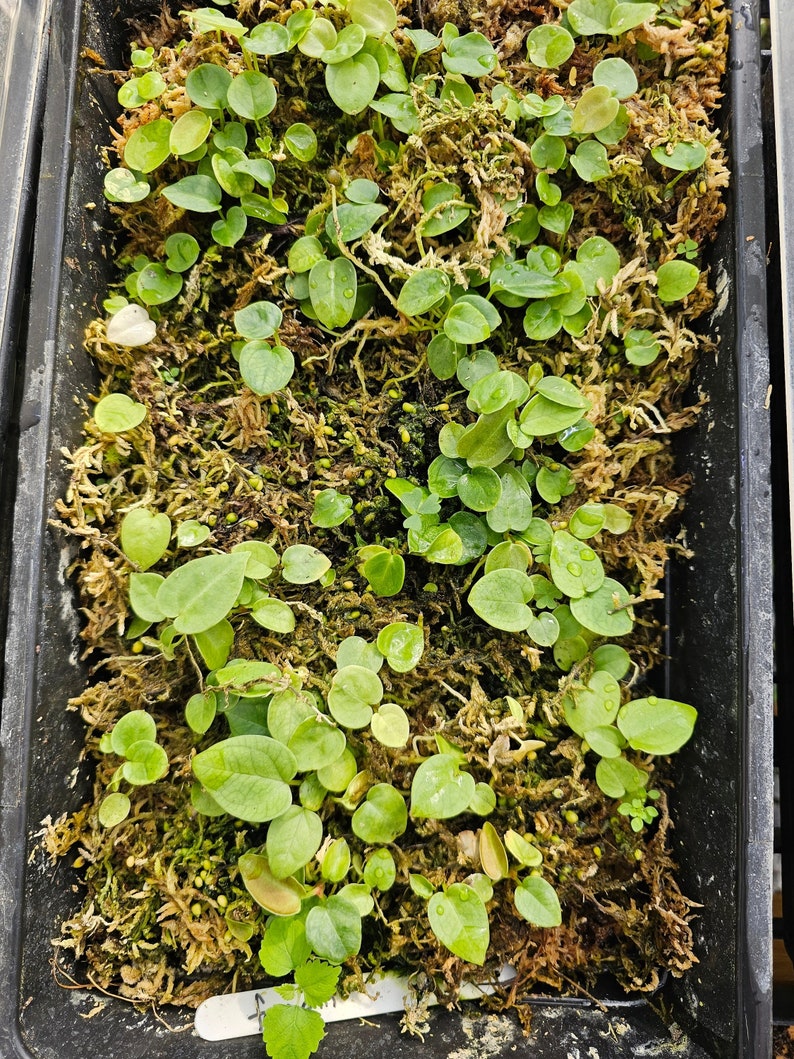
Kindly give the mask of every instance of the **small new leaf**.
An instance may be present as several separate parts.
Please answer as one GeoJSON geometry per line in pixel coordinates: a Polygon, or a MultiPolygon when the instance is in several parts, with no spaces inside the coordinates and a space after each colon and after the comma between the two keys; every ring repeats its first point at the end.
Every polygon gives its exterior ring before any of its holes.
{"type": "Polygon", "coordinates": [[[313,961],[298,968],[295,972],[295,983],[303,992],[306,1004],[312,1007],[319,1007],[331,1000],[335,993],[337,984],[341,973],[341,966],[332,966],[322,961],[313,961]]]}
{"type": "Polygon", "coordinates": [[[289,1004],[277,1004],[267,1010],[262,1021],[263,1039],[269,1059],[306,1059],[316,1051],[325,1034],[325,1025],[321,1015],[315,1011],[289,1004]]]}

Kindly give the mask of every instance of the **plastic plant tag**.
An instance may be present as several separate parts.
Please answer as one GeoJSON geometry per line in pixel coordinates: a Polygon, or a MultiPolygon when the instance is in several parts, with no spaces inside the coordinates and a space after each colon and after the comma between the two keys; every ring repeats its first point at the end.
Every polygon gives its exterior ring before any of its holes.
{"type": "MultiPolygon", "coordinates": [[[[259,1034],[262,1016],[272,1005],[285,1003],[284,998],[272,987],[210,997],[198,1006],[195,1017],[195,1030],[199,1037],[208,1041],[221,1041],[259,1034]]],[[[406,998],[410,992],[409,980],[405,977],[390,974],[383,976],[372,975],[367,984],[372,990],[371,994],[356,992],[344,1000],[334,999],[317,1009],[326,1023],[364,1018],[404,1011],[406,998]]],[[[463,983],[460,993],[460,999],[475,1000],[495,992],[498,985],[510,982],[515,976],[513,969],[506,965],[501,968],[497,983],[463,983]]],[[[438,1001],[432,993],[428,999],[429,1005],[437,1005],[438,1001]]]]}

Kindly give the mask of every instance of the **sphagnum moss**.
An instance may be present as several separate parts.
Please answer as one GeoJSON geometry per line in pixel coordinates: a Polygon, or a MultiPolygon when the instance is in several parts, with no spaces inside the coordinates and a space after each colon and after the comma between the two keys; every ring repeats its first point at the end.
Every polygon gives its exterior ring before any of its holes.
{"type": "MultiPolygon", "coordinates": [[[[394,9],[387,0],[354,0],[337,8],[203,8],[138,28],[130,69],[116,73],[123,112],[105,187],[121,230],[120,279],[86,338],[103,380],[81,445],[64,454],[71,474],[55,524],[77,542],[71,571],[80,587],[86,651],[98,678],[77,700],[97,768],[93,803],[48,827],[46,845],[54,856],[76,849],[87,893],[59,944],[87,962],[92,982],[139,1002],[186,1003],[292,971],[309,1008],[377,968],[423,969],[427,987],[452,1000],[463,978],[487,977],[508,962],[518,977],[489,1003],[509,1007],[535,984],[586,990],[607,970],[629,990],[653,991],[665,969],[680,975],[694,962],[688,902],[675,881],[663,760],[692,734],[694,708],[652,696],[650,671],[661,653],[653,609],[669,555],[687,551],[678,520],[688,483],[676,474],[669,440],[694,422],[703,399],[686,403],[692,366],[709,341],[691,325],[712,303],[700,256],[722,214],[726,167],[711,121],[725,64],[727,14],[720,4],[591,6],[432,4],[394,9]],[[287,924],[295,936],[289,966],[275,956],[287,924]]],[[[323,1034],[309,1009],[296,1033],[307,1055],[323,1034]]],[[[280,1012],[264,1022],[268,1053],[279,1056],[280,1012]]]]}

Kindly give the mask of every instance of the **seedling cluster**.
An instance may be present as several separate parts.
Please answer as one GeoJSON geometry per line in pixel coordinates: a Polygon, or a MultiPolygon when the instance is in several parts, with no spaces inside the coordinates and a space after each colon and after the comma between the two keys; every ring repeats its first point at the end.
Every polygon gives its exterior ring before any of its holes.
{"type": "MultiPolygon", "coordinates": [[[[657,650],[650,606],[670,545],[659,528],[679,500],[662,438],[692,417],[662,392],[684,386],[697,342],[687,323],[709,303],[699,258],[713,174],[721,172],[720,148],[703,112],[677,124],[655,86],[659,57],[652,45],[656,3],[577,0],[542,23],[522,22],[520,55],[490,23],[411,22],[387,0],[352,0],[287,8],[266,20],[209,7],[183,12],[183,35],[159,48],[136,48],[117,95],[125,114],[104,194],[133,236],[118,256],[123,277],[88,339],[106,373],[61,515],[94,551],[78,564],[92,639],[117,675],[91,693],[116,704],[95,747],[101,758],[91,842],[101,846],[113,832],[146,863],[159,843],[202,867],[193,880],[189,917],[222,924],[222,943],[206,938],[185,965],[246,966],[254,937],[267,975],[295,977],[263,1019],[264,1043],[273,1059],[310,1055],[325,1032],[316,1008],[367,971],[396,962],[445,975],[447,989],[513,961],[522,980],[562,981],[575,971],[584,904],[638,879],[676,908],[680,930],[635,927],[636,955],[595,952],[587,974],[621,966],[632,983],[691,962],[683,901],[668,872],[664,784],[648,789],[660,758],[678,751],[694,732],[695,708],[651,693],[646,674],[657,650]],[[178,825],[149,834],[137,798],[172,804],[178,825]],[[696,219],[694,240],[669,218],[696,219]],[[129,687],[130,712],[117,706],[118,687],[129,687]],[[108,548],[89,529],[107,522],[108,548]]],[[[77,952],[87,947],[78,917],[70,926],[77,952]]],[[[165,950],[187,929],[173,921],[165,950]]]]}

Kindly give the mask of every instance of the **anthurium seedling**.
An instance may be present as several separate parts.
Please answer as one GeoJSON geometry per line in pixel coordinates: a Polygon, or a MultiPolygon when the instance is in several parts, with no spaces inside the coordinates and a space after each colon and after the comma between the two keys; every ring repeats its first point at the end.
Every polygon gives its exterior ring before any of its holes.
{"type": "Polygon", "coordinates": [[[537,26],[530,31],[527,40],[528,55],[530,62],[539,67],[555,69],[563,65],[571,56],[575,47],[575,42],[569,31],[560,25],[550,24],[537,26]]]}
{"type": "MultiPolygon", "coordinates": [[[[361,921],[374,915],[397,946],[395,910],[418,921],[428,951],[484,966],[495,920],[493,962],[501,959],[504,936],[560,927],[569,876],[590,846],[590,810],[615,833],[610,858],[570,879],[595,899],[614,862],[628,890],[641,831],[655,820],[652,757],[676,751],[692,733],[694,709],[667,699],[631,699],[626,680],[646,673],[614,639],[632,634],[635,599],[619,580],[628,565],[645,574],[646,519],[621,543],[606,536],[629,531],[646,456],[618,395],[644,389],[642,368],[658,360],[669,327],[687,323],[678,304],[700,280],[683,233],[652,236],[656,285],[631,224],[598,233],[603,203],[655,233],[658,173],[671,181],[706,164],[708,134],[693,122],[686,142],[636,120],[637,71],[643,74],[643,107],[656,105],[646,54],[615,39],[657,13],[655,4],[573,0],[560,24],[527,25],[526,54],[534,69],[553,71],[564,90],[543,97],[510,77],[522,52],[501,54],[479,31],[406,29],[389,0],[353,0],[332,10],[315,7],[257,23],[252,12],[200,8],[186,16],[195,36],[188,64],[148,48],[121,91],[131,130],[104,187],[131,230],[155,212],[164,229],[125,252],[123,287],[107,303],[107,343],[132,348],[158,339],[152,426],[131,439],[116,436],[145,422],[146,408],[121,392],[100,400],[94,421],[107,467],[90,482],[133,480],[142,440],[160,454],[168,416],[182,416],[153,495],[111,498],[129,580],[131,651],[157,650],[157,670],[178,661],[188,750],[173,775],[193,769],[187,813],[215,819],[213,828],[230,885],[200,895],[226,909],[223,945],[243,947],[261,933],[260,961],[269,976],[295,976],[262,1021],[270,1059],[303,1059],[316,1049],[325,1031],[318,1011],[374,929],[361,921]],[[514,775],[526,776],[541,815],[551,768],[552,810],[571,842],[563,859],[516,794],[514,775]],[[606,448],[631,441],[631,481],[594,470],[606,448]],[[589,36],[603,36],[608,54],[579,85],[566,67],[590,50],[589,36]],[[383,433],[369,456],[351,438],[358,419],[383,433]],[[251,444],[237,446],[236,415],[262,425],[251,444]],[[575,749],[577,789],[568,791],[561,742],[575,749]],[[499,737],[466,733],[472,705],[499,737]],[[312,106],[304,107],[284,75],[299,68],[312,106]],[[364,402],[359,389],[374,354],[383,365],[364,402]],[[464,655],[463,632],[473,631],[479,687],[464,655]],[[197,466],[204,489],[199,497],[177,492],[197,466]],[[650,166],[627,169],[642,143],[650,166]],[[272,533],[285,541],[277,550],[252,533],[272,533]],[[206,431],[200,407],[221,408],[206,431]],[[331,417],[342,394],[351,419],[331,417]],[[231,495],[217,488],[222,465],[231,495]],[[631,128],[631,150],[617,146],[631,128]]],[[[99,812],[108,827],[124,820],[131,800],[112,787],[99,812]]],[[[119,767],[144,778],[149,757],[132,746],[119,767]]],[[[110,358],[135,365],[136,395],[148,358],[110,352],[110,358]]],[[[138,742],[158,746],[148,721],[138,742]]]]}
{"type": "Polygon", "coordinates": [[[697,266],[689,262],[675,259],[663,263],[656,272],[658,297],[663,303],[670,303],[681,300],[693,292],[700,279],[700,271],[697,266]]]}
{"type": "Polygon", "coordinates": [[[601,34],[617,36],[630,30],[655,17],[659,9],[655,3],[625,2],[618,0],[573,0],[566,12],[572,29],[583,36],[592,36],[601,34]]]}
{"type": "Polygon", "coordinates": [[[432,930],[441,943],[454,954],[470,963],[480,966],[484,964],[490,939],[489,917],[484,902],[475,889],[465,883],[454,883],[444,891],[434,893],[428,902],[428,916],[432,930]]]}
{"type": "Polygon", "coordinates": [[[103,799],[99,809],[99,821],[105,827],[112,827],[122,822],[129,814],[131,807],[130,796],[116,789],[123,780],[134,787],[153,783],[165,776],[168,770],[168,759],[166,753],[156,740],[157,734],[156,722],[147,711],[133,710],[121,717],[110,732],[105,734],[100,741],[100,750],[105,753],[112,753],[126,760],[116,771],[110,784],[111,792],[103,799]]]}
{"type": "Polygon", "coordinates": [[[141,424],[146,417],[146,407],[123,393],[112,393],[99,400],[94,410],[94,420],[99,430],[107,434],[124,433],[133,429],[141,424]]]}

